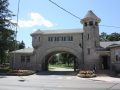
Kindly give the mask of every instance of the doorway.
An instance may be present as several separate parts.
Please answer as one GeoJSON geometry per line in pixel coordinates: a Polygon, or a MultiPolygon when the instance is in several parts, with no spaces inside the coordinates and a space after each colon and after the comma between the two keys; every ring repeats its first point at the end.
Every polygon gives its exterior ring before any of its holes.
{"type": "Polygon", "coordinates": [[[106,56],[102,56],[102,69],[108,69],[108,57],[106,56]]]}

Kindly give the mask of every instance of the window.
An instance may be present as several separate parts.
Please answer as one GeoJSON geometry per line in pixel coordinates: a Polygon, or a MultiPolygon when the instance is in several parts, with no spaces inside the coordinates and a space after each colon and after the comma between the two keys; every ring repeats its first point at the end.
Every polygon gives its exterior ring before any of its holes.
{"type": "Polygon", "coordinates": [[[68,39],[68,41],[73,41],[73,37],[71,36],[69,36],[68,39]]]}
{"type": "Polygon", "coordinates": [[[71,41],[73,41],[73,36],[71,36],[71,41]]]}
{"type": "Polygon", "coordinates": [[[85,28],[87,26],[87,22],[85,22],[84,24],[85,28]]]}
{"type": "Polygon", "coordinates": [[[95,22],[95,25],[98,26],[98,22],[95,22]]]}
{"type": "Polygon", "coordinates": [[[64,37],[62,37],[62,41],[64,41],[64,37]]]}
{"type": "Polygon", "coordinates": [[[87,38],[89,39],[89,33],[87,38]]]}
{"type": "Polygon", "coordinates": [[[51,37],[51,41],[53,41],[53,37],[51,37]]]}
{"type": "Polygon", "coordinates": [[[57,41],[57,37],[55,37],[55,41],[57,41]]]}
{"type": "Polygon", "coordinates": [[[93,21],[89,21],[89,25],[92,26],[93,25],[93,21]]]}
{"type": "Polygon", "coordinates": [[[26,56],[26,62],[30,62],[30,56],[26,56]]]}
{"type": "Polygon", "coordinates": [[[88,50],[88,54],[90,54],[90,47],[88,50]]]}
{"type": "Polygon", "coordinates": [[[57,37],[57,41],[59,41],[59,37],[57,37]]]}
{"type": "Polygon", "coordinates": [[[48,41],[50,41],[50,37],[48,37],[48,41]]]}
{"type": "Polygon", "coordinates": [[[48,41],[53,41],[53,37],[48,37],[48,41]]]}
{"type": "Polygon", "coordinates": [[[94,42],[95,46],[97,46],[96,43],[96,41],[94,42]]]}
{"type": "Polygon", "coordinates": [[[115,55],[116,61],[120,61],[120,51],[118,51],[115,53],[116,57],[115,55]]]}
{"type": "Polygon", "coordinates": [[[82,47],[82,44],[80,42],[79,46],[82,47]]]}
{"type": "Polygon", "coordinates": [[[40,42],[40,38],[39,36],[39,40],[40,42]]]}
{"type": "Polygon", "coordinates": [[[25,62],[25,56],[21,56],[21,62],[25,62]]]}
{"type": "Polygon", "coordinates": [[[71,41],[71,37],[69,35],[68,40],[69,41],[71,41]]]}
{"type": "Polygon", "coordinates": [[[64,41],[66,41],[66,37],[64,37],[64,41]]]}

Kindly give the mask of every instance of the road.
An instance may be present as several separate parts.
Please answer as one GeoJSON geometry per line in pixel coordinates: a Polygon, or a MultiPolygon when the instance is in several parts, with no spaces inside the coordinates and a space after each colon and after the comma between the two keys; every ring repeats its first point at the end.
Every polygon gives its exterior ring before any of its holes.
{"type": "Polygon", "coordinates": [[[120,82],[109,82],[101,80],[97,80],[90,78],[80,78],[76,76],[77,72],[69,71],[64,71],[66,70],[62,71],[61,70],[59,71],[52,71],[40,72],[36,74],[28,76],[2,76],[1,74],[0,79],[0,90],[120,90],[120,84],[119,84],[120,82]]]}

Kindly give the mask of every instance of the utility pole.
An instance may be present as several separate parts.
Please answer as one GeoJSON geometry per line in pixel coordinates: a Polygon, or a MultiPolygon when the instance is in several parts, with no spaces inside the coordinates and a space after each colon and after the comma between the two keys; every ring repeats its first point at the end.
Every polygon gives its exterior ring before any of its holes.
{"type": "Polygon", "coordinates": [[[15,50],[16,52],[16,46],[17,40],[16,42],[17,38],[17,31],[18,33],[17,29],[18,25],[18,21],[19,9],[20,0],[18,0],[18,4],[17,17],[17,22],[16,29],[14,37],[14,60],[13,65],[13,69],[15,69],[15,67],[16,55],[15,50]]]}

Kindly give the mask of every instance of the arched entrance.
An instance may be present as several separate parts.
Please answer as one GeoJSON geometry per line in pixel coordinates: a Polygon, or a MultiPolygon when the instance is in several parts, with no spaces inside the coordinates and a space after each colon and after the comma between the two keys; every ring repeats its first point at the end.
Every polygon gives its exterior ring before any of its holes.
{"type": "MultiPolygon", "coordinates": [[[[81,56],[82,58],[81,53],[82,52],[78,52],[70,48],[64,47],[55,47],[50,49],[49,49],[45,51],[44,52],[40,57],[39,55],[38,63],[41,64],[41,69],[43,71],[48,71],[48,62],[52,56],[58,53],[68,53],[74,55],[77,59],[78,60],[74,60],[74,63],[76,63],[76,61],[77,61],[79,65],[79,70],[81,68],[82,60],[81,56]]],[[[40,67],[37,67],[37,68],[39,71],[40,67]]]]}

